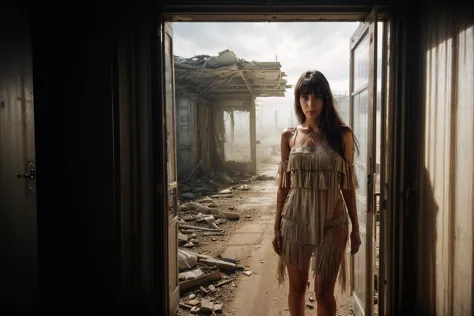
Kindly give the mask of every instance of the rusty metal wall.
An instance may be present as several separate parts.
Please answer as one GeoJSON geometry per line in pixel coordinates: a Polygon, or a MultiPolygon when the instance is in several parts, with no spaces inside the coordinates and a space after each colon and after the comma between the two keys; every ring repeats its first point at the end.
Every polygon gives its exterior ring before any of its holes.
{"type": "Polygon", "coordinates": [[[451,5],[439,1],[434,4],[430,3],[425,6],[422,26],[424,37],[422,45],[424,81],[422,108],[422,145],[420,149],[420,169],[418,188],[419,193],[418,240],[418,274],[417,304],[418,311],[424,315],[473,315],[474,253],[473,231],[474,227],[474,127],[474,25],[470,8],[451,5]]]}

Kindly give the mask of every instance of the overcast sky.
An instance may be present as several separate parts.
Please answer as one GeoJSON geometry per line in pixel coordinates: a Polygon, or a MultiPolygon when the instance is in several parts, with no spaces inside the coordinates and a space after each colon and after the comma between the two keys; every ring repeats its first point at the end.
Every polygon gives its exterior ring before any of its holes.
{"type": "MultiPolygon", "coordinates": [[[[287,75],[288,84],[294,84],[302,72],[311,69],[320,70],[327,78],[334,92],[347,92],[349,88],[349,40],[359,23],[333,22],[309,23],[305,22],[291,22],[269,23],[265,22],[251,23],[215,23],[179,22],[173,24],[174,32],[174,54],[183,57],[204,54],[216,56],[218,52],[231,48],[239,58],[264,62],[277,60],[282,64],[282,69],[287,75]]],[[[293,89],[288,89],[284,98],[259,98],[266,110],[279,109],[279,121],[288,121],[289,112],[292,108],[293,100],[293,89]]]]}

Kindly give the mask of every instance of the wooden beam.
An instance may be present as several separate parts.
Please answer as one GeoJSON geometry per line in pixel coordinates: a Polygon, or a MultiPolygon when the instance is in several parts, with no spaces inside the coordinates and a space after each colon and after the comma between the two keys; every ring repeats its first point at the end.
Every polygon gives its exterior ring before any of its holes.
{"type": "Polygon", "coordinates": [[[207,91],[208,93],[213,90],[225,83],[229,81],[238,74],[236,73],[234,73],[230,75],[232,76],[226,77],[228,78],[223,78],[223,81],[219,83],[214,86],[210,85],[205,89],[201,92],[199,92],[199,95],[201,95],[205,92],[207,91]]]}
{"type": "Polygon", "coordinates": [[[242,70],[239,69],[239,72],[246,85],[248,89],[250,94],[255,98],[254,92],[253,91],[246,77],[242,71],[242,70]]]}
{"type": "Polygon", "coordinates": [[[250,119],[249,121],[250,143],[251,169],[254,174],[258,173],[257,172],[256,143],[256,119],[255,102],[252,102],[249,107],[249,114],[250,119]]]}

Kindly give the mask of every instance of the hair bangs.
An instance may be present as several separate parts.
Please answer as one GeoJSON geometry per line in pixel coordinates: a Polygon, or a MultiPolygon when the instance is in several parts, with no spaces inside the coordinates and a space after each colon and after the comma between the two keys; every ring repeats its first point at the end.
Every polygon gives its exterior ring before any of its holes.
{"type": "Polygon", "coordinates": [[[321,84],[314,75],[309,77],[305,78],[302,80],[297,92],[299,96],[304,95],[322,95],[322,90],[321,84]]]}

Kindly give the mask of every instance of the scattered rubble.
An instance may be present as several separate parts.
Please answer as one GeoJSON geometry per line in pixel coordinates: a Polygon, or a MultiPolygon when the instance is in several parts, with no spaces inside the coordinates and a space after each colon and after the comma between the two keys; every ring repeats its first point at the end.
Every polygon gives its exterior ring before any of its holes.
{"type": "Polygon", "coordinates": [[[229,286],[234,287],[236,286],[234,282],[237,276],[237,260],[229,258],[212,258],[212,257],[179,249],[179,252],[186,264],[180,264],[180,271],[179,275],[180,287],[181,301],[179,306],[184,310],[188,310],[192,313],[212,314],[213,312],[218,313],[223,313],[224,305],[218,301],[218,293],[221,288],[229,286]]]}
{"type": "Polygon", "coordinates": [[[205,315],[224,314],[226,298],[224,293],[235,291],[237,276],[243,273],[248,275],[252,274],[248,267],[244,268],[235,258],[226,258],[219,254],[215,256],[206,255],[212,247],[228,235],[225,229],[231,227],[243,217],[250,218],[245,211],[229,203],[245,191],[251,190],[251,184],[256,178],[239,171],[232,171],[225,173],[213,171],[198,179],[191,179],[190,175],[184,182],[179,184],[180,199],[178,205],[178,235],[179,247],[178,251],[180,292],[181,300],[179,305],[181,310],[186,315],[194,314],[205,315]]]}

